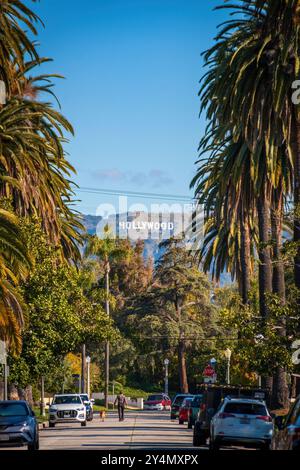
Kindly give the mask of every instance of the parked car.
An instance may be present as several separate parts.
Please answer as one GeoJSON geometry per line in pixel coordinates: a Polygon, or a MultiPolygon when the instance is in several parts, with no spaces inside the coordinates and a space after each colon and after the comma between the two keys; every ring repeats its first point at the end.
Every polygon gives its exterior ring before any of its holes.
{"type": "Polygon", "coordinates": [[[173,420],[178,419],[179,415],[179,410],[182,403],[185,398],[189,397],[193,398],[193,395],[189,394],[177,394],[174,399],[171,406],[171,420],[173,420]]]}
{"type": "Polygon", "coordinates": [[[210,450],[218,450],[220,446],[241,445],[246,447],[259,448],[269,450],[270,448],[274,427],[272,418],[264,401],[240,398],[233,398],[229,397],[224,399],[211,421],[210,430],[210,450]]]}
{"type": "Polygon", "coordinates": [[[39,434],[38,423],[34,413],[26,401],[0,401],[0,447],[18,447],[27,446],[28,450],[35,451],[39,449],[39,434]]]}
{"type": "Polygon", "coordinates": [[[193,446],[201,446],[206,444],[207,440],[210,436],[210,424],[213,417],[217,411],[222,401],[228,396],[240,398],[247,398],[263,400],[268,404],[270,395],[269,390],[265,390],[260,388],[234,386],[228,385],[206,384],[201,384],[198,388],[198,393],[203,394],[202,401],[194,426],[193,439],[193,446]]]}
{"type": "Polygon", "coordinates": [[[92,421],[93,419],[93,408],[94,400],[89,398],[88,394],[80,394],[80,396],[86,408],[86,411],[87,421],[92,421]]]}
{"type": "Polygon", "coordinates": [[[144,410],[156,410],[161,411],[165,410],[170,411],[171,409],[171,399],[165,394],[152,394],[154,395],[149,395],[146,401],[144,401],[144,410]]]}
{"type": "Polygon", "coordinates": [[[272,441],[272,450],[296,450],[300,451],[300,395],[291,407],[291,408],[287,416],[279,416],[275,418],[275,429],[272,441]]]}
{"type": "Polygon", "coordinates": [[[189,408],[188,424],[188,428],[191,429],[194,425],[196,421],[198,413],[200,409],[200,406],[202,406],[203,394],[197,394],[199,395],[195,395],[191,403],[190,410],[189,408]]]}
{"type": "Polygon", "coordinates": [[[81,426],[86,426],[87,420],[86,406],[84,404],[79,394],[58,394],[54,396],[54,397],[51,405],[49,409],[49,427],[52,428],[59,423],[68,423],[77,422],[81,424],[81,426]]]}
{"type": "Polygon", "coordinates": [[[187,397],[186,399],[185,397],[179,409],[179,423],[180,425],[186,423],[184,422],[188,422],[189,413],[193,397],[187,397]]]}

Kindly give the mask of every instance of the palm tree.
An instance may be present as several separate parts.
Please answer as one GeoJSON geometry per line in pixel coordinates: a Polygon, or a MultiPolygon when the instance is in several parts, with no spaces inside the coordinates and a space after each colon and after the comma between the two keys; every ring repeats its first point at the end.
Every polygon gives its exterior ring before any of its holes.
{"type": "MultiPolygon", "coordinates": [[[[111,263],[117,260],[125,259],[129,252],[121,245],[120,245],[111,232],[109,225],[104,226],[103,233],[101,237],[97,235],[92,236],[88,236],[85,252],[85,256],[96,256],[99,262],[103,264],[105,276],[105,285],[106,295],[105,297],[106,313],[109,318],[110,314],[110,279],[111,263]]],[[[109,371],[109,365],[110,345],[107,339],[105,346],[105,407],[108,408],[109,380],[110,380],[109,371]]]]}
{"type": "MultiPolygon", "coordinates": [[[[77,213],[72,209],[73,187],[70,179],[74,170],[66,158],[63,146],[65,133],[74,133],[71,124],[48,103],[38,101],[39,93],[46,92],[54,97],[52,79],[59,75],[46,75],[30,76],[31,72],[39,65],[50,60],[39,57],[35,44],[24,30],[24,24],[31,35],[37,35],[36,24],[41,20],[22,1],[16,0],[5,1],[0,0],[0,80],[4,81],[7,93],[6,104],[0,106],[0,198],[8,198],[13,212],[20,217],[38,217],[51,243],[55,244],[61,252],[64,259],[75,261],[80,257],[79,246],[83,228],[77,213]]],[[[22,325],[22,303],[16,289],[18,281],[27,267],[28,261],[20,246],[20,238],[17,226],[17,218],[13,221],[7,212],[1,219],[3,240],[0,245],[1,275],[0,279],[1,333],[17,350],[20,345],[20,329],[22,325]],[[10,222],[10,231],[4,226],[10,222]],[[8,339],[8,330],[12,333],[8,339]]]]}
{"type": "MultiPolygon", "coordinates": [[[[209,70],[203,80],[201,91],[202,109],[207,109],[207,116],[210,121],[210,129],[218,129],[214,140],[220,146],[230,132],[235,143],[240,139],[247,145],[250,155],[250,175],[254,189],[253,193],[258,219],[259,242],[258,247],[260,261],[259,266],[260,303],[261,316],[266,317],[268,313],[266,298],[266,294],[272,290],[271,237],[270,239],[272,198],[283,190],[289,191],[291,177],[294,173],[295,189],[297,178],[294,169],[296,151],[292,144],[294,110],[291,106],[291,97],[292,83],[290,79],[291,71],[291,51],[294,58],[299,56],[297,48],[298,34],[295,9],[298,2],[292,1],[265,2],[248,0],[235,6],[235,13],[241,12],[243,16],[239,19],[227,22],[218,35],[216,45],[204,54],[209,70]],[[289,27],[289,35],[278,34],[277,22],[283,30],[289,27]]],[[[273,227],[282,225],[282,213],[280,213],[281,221],[273,217],[273,227]]],[[[295,223],[295,239],[297,242],[297,223],[295,223]]],[[[279,247],[281,240],[277,235],[276,242],[279,247]]],[[[297,272],[297,257],[294,271],[297,272]]],[[[295,202],[299,199],[295,191],[295,202]]],[[[275,279],[279,272],[275,269],[275,279]]],[[[231,4],[225,8],[233,8],[231,4]]]]}
{"type": "Polygon", "coordinates": [[[17,217],[7,210],[0,208],[0,338],[6,342],[12,353],[16,354],[20,352],[21,346],[21,332],[24,325],[24,306],[21,295],[17,288],[20,280],[24,279],[31,264],[30,257],[28,253],[22,236],[17,217]]]}
{"type": "Polygon", "coordinates": [[[223,271],[230,271],[233,279],[237,279],[244,305],[248,303],[248,295],[250,288],[250,280],[253,269],[253,255],[255,236],[255,225],[251,221],[253,217],[253,187],[251,180],[249,167],[250,163],[249,150],[242,141],[235,143],[230,138],[222,144],[214,144],[208,145],[205,137],[201,143],[204,153],[212,151],[212,156],[205,162],[200,159],[200,167],[192,182],[199,203],[204,204],[206,217],[206,236],[200,254],[200,260],[204,261],[204,268],[205,272],[212,270],[213,276],[218,282],[223,271]]]}
{"type": "Polygon", "coordinates": [[[0,48],[0,80],[4,81],[10,97],[13,80],[12,74],[14,71],[11,63],[15,63],[22,71],[25,67],[25,57],[29,56],[31,60],[38,60],[39,58],[35,44],[24,30],[22,24],[29,30],[32,35],[37,35],[36,24],[41,22],[38,16],[21,1],[17,0],[0,0],[0,29],[1,33],[0,48]]]}

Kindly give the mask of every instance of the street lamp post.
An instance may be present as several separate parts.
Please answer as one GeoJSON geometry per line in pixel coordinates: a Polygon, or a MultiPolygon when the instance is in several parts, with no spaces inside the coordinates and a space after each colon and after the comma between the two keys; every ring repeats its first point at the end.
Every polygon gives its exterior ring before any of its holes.
{"type": "Polygon", "coordinates": [[[169,387],[168,382],[168,368],[170,361],[167,359],[164,360],[165,370],[165,394],[168,395],[168,391],[169,387]]]}
{"type": "Polygon", "coordinates": [[[227,368],[226,381],[229,386],[230,384],[230,364],[232,352],[228,347],[224,353],[224,354],[227,360],[227,368]]]}
{"type": "Polygon", "coordinates": [[[87,369],[87,393],[90,400],[90,368],[91,360],[90,356],[88,356],[86,357],[87,369]]]}

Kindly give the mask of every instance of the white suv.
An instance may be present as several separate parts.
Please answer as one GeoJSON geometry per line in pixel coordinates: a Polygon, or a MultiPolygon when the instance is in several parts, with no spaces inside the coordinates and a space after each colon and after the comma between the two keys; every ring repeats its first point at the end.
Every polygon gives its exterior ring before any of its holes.
{"type": "Polygon", "coordinates": [[[76,422],[81,423],[81,426],[86,426],[87,419],[86,412],[86,408],[79,394],[62,394],[60,395],[55,395],[53,399],[52,403],[49,409],[49,427],[52,428],[58,423],[69,423],[76,422]]]}
{"type": "Polygon", "coordinates": [[[218,450],[220,446],[233,445],[240,445],[248,447],[262,448],[268,450],[270,446],[274,428],[272,418],[269,413],[265,402],[253,399],[233,398],[227,397],[220,405],[216,413],[211,421],[210,438],[210,446],[211,450],[218,450]]]}

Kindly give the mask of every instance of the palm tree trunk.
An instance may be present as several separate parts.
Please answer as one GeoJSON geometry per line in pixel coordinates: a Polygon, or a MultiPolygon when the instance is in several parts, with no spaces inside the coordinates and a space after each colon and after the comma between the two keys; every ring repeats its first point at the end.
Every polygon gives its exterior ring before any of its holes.
{"type": "Polygon", "coordinates": [[[251,265],[251,248],[249,223],[243,211],[240,222],[241,236],[241,276],[241,294],[244,305],[248,304],[249,300],[250,283],[251,265]]]}
{"type": "Polygon", "coordinates": [[[270,250],[270,202],[265,190],[263,190],[257,202],[258,223],[259,229],[259,245],[258,249],[259,259],[259,291],[260,313],[262,318],[266,318],[268,315],[267,294],[272,292],[272,268],[270,250]]]}
{"type": "Polygon", "coordinates": [[[186,346],[185,342],[184,333],[182,329],[182,309],[180,303],[180,301],[177,297],[175,301],[175,306],[177,314],[177,317],[179,328],[178,356],[179,377],[180,387],[181,393],[188,393],[189,389],[187,376],[186,357],[186,346]]]}
{"type": "Polygon", "coordinates": [[[181,335],[178,346],[178,359],[179,369],[180,387],[181,393],[189,393],[189,389],[187,376],[186,359],[185,341],[183,335],[181,335]]]}
{"type": "MultiPolygon", "coordinates": [[[[283,191],[282,190],[274,190],[273,197],[273,205],[271,218],[272,232],[273,258],[273,293],[278,296],[282,305],[285,305],[285,286],[284,265],[281,254],[282,244],[282,232],[283,210],[283,191]]],[[[277,366],[273,379],[272,404],[272,409],[287,408],[288,406],[288,401],[289,393],[287,381],[287,374],[284,368],[279,365],[277,366]]],[[[279,323],[280,328],[278,331],[278,335],[282,337],[286,337],[286,323],[284,317],[279,323]]]]}
{"type": "Polygon", "coordinates": [[[295,284],[298,289],[300,289],[300,121],[297,116],[294,116],[295,125],[293,131],[293,140],[294,166],[294,242],[298,244],[297,252],[294,261],[294,274],[295,284]]]}
{"type": "Polygon", "coordinates": [[[284,266],[281,254],[282,244],[282,234],[283,212],[283,194],[282,190],[274,190],[273,195],[273,199],[271,219],[272,235],[273,259],[273,293],[277,294],[281,301],[282,305],[286,304],[285,303],[285,285],[284,266]]]}

